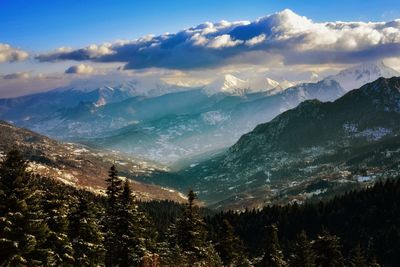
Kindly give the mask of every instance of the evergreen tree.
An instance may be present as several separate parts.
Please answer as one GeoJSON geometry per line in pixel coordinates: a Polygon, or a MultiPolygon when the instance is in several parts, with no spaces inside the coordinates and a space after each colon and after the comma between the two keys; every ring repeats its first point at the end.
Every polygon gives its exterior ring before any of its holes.
{"type": "Polygon", "coordinates": [[[227,266],[235,265],[240,258],[244,258],[243,246],[240,239],[234,234],[234,229],[227,219],[224,219],[218,236],[218,241],[215,247],[220,256],[223,263],[227,266]]]}
{"type": "Polygon", "coordinates": [[[261,267],[280,267],[287,266],[287,265],[284,259],[283,254],[280,247],[277,233],[278,229],[276,225],[271,225],[266,227],[266,245],[263,258],[260,264],[261,267]]]}
{"type": "Polygon", "coordinates": [[[317,236],[314,245],[314,249],[317,256],[316,261],[317,266],[326,267],[345,267],[344,261],[345,263],[341,250],[340,242],[338,236],[332,235],[327,231],[323,230],[321,234],[317,236]]]}
{"type": "Polygon", "coordinates": [[[104,246],[106,250],[106,258],[105,260],[106,266],[115,266],[118,257],[117,252],[118,247],[119,239],[117,235],[118,229],[117,220],[118,222],[118,217],[117,213],[118,209],[118,201],[122,191],[122,181],[118,177],[118,173],[115,166],[113,164],[109,171],[108,179],[106,179],[107,187],[106,193],[107,197],[107,201],[104,220],[104,246]]]}
{"type": "Polygon", "coordinates": [[[158,244],[158,251],[160,255],[161,261],[161,265],[169,267],[182,266],[189,266],[188,259],[186,255],[179,246],[177,242],[176,229],[176,224],[171,224],[167,230],[165,235],[166,241],[158,244]]]}
{"type": "Polygon", "coordinates": [[[74,266],[101,266],[104,262],[104,255],[103,238],[96,220],[96,213],[93,208],[84,197],[80,196],[78,205],[69,216],[69,236],[72,241],[72,244],[74,252],[74,260],[75,258],[74,266]]]}
{"type": "Polygon", "coordinates": [[[117,221],[115,222],[118,226],[116,235],[118,236],[118,246],[116,250],[117,256],[116,264],[119,266],[135,266],[139,265],[141,259],[144,255],[146,251],[146,244],[144,243],[147,237],[139,230],[148,225],[141,225],[140,215],[134,202],[134,198],[128,180],[126,180],[121,194],[118,199],[117,212],[117,221]]]}
{"type": "Polygon", "coordinates": [[[34,188],[30,188],[31,174],[26,170],[27,163],[17,150],[11,150],[0,165],[0,266],[31,266],[42,265],[50,261],[51,251],[44,246],[48,233],[48,229],[43,220],[42,214],[40,210],[38,195],[34,188]]]}
{"type": "Polygon", "coordinates": [[[191,266],[220,266],[221,262],[214,248],[211,243],[206,241],[207,232],[204,221],[200,216],[198,208],[194,203],[196,196],[194,192],[191,189],[188,194],[188,202],[181,216],[176,223],[176,230],[175,234],[177,246],[185,253],[191,266]]]}
{"type": "Polygon", "coordinates": [[[314,267],[315,265],[315,258],[316,258],[315,254],[313,250],[311,241],[309,240],[305,231],[303,230],[299,235],[298,233],[295,243],[294,252],[292,260],[290,262],[290,266],[314,267]]]}
{"type": "Polygon", "coordinates": [[[53,257],[51,265],[58,266],[70,266],[74,262],[73,255],[73,248],[68,236],[68,216],[69,210],[68,206],[69,202],[67,198],[59,193],[52,192],[48,189],[45,194],[42,205],[45,216],[45,221],[49,228],[49,235],[45,244],[45,246],[53,251],[53,257]]]}
{"type": "Polygon", "coordinates": [[[360,245],[359,243],[351,252],[350,265],[350,266],[355,267],[365,267],[367,266],[365,257],[360,245]]]}

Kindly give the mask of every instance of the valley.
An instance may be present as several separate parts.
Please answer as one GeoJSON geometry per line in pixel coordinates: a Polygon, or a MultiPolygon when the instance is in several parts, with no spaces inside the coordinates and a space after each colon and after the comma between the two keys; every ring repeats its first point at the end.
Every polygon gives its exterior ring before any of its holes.
{"type": "Polygon", "coordinates": [[[178,201],[183,200],[182,193],[192,187],[204,202],[212,208],[242,210],[246,208],[259,208],[271,204],[300,203],[328,198],[338,193],[368,186],[378,180],[398,176],[399,146],[396,104],[398,100],[397,81],[390,80],[390,85],[381,79],[358,90],[351,90],[352,86],[373,81],[380,76],[390,76],[397,73],[380,62],[352,67],[314,83],[300,83],[287,88],[267,78],[257,85],[252,84],[228,74],[205,88],[172,88],[164,85],[164,93],[149,95],[137,95],[137,83],[125,83],[128,87],[122,85],[106,86],[93,90],[64,88],[44,93],[12,99],[0,100],[0,118],[58,140],[56,141],[4,123],[2,127],[9,130],[8,137],[15,136],[14,132],[23,131],[37,137],[22,137],[18,140],[2,140],[3,151],[10,149],[10,144],[23,143],[30,159],[39,160],[32,168],[40,174],[58,178],[66,183],[73,184],[101,192],[103,186],[100,177],[104,177],[109,166],[114,162],[123,176],[133,179],[141,199],[172,199],[178,201]]]}

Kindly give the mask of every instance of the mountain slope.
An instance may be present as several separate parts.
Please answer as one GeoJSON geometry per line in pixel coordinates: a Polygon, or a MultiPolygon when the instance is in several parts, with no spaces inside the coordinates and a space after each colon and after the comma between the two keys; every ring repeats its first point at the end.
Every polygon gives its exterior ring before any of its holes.
{"type": "Polygon", "coordinates": [[[191,184],[203,198],[211,202],[217,202],[226,199],[246,205],[264,205],[273,199],[300,200],[307,197],[307,193],[318,194],[325,192],[329,187],[341,187],[345,184],[353,184],[363,180],[368,181],[378,177],[399,175],[400,148],[400,78],[380,79],[348,93],[334,102],[323,103],[316,100],[305,101],[296,108],[283,113],[268,123],[258,125],[253,131],[241,137],[239,141],[226,152],[210,160],[181,172],[187,177],[193,177],[191,184]],[[317,186],[314,191],[303,191],[313,182],[317,182],[321,179],[328,179],[325,186],[317,186]],[[236,200],[229,199],[230,195],[236,200]]]}
{"type": "Polygon", "coordinates": [[[49,138],[24,129],[18,128],[0,120],[0,157],[13,148],[19,149],[30,162],[30,169],[35,173],[41,174],[46,177],[57,179],[65,183],[97,192],[103,192],[109,167],[113,164],[115,164],[121,176],[129,178],[134,184],[135,192],[139,198],[144,200],[159,199],[169,199],[177,201],[183,201],[184,199],[179,192],[166,188],[138,182],[155,173],[161,175],[168,170],[156,164],[135,158],[130,157],[114,152],[101,151],[88,148],[84,146],[70,143],[60,143],[49,138]]]}

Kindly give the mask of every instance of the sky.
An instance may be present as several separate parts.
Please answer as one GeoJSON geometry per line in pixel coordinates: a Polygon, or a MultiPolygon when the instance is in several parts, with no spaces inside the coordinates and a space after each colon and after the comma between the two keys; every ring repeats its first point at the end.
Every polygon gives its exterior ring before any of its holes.
{"type": "Polygon", "coordinates": [[[197,84],[206,83],[220,75],[234,73],[242,78],[247,78],[255,72],[281,80],[306,79],[310,73],[325,75],[344,67],[364,61],[381,60],[395,68],[400,61],[400,1],[380,0],[315,1],[255,0],[201,0],[105,1],[77,0],[41,1],[0,0],[0,97],[11,97],[65,85],[76,79],[97,79],[102,75],[108,78],[126,76],[137,78],[159,79],[173,83],[197,84]],[[338,22],[357,22],[344,24],[338,22]]]}

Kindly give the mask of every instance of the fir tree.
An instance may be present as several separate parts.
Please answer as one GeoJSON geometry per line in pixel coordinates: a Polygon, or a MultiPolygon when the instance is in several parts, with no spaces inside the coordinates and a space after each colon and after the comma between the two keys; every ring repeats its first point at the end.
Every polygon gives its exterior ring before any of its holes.
{"type": "Polygon", "coordinates": [[[131,191],[128,180],[126,180],[121,194],[118,199],[117,212],[117,219],[115,223],[118,225],[116,235],[118,238],[118,246],[115,251],[117,255],[116,264],[119,266],[135,266],[139,265],[141,259],[146,251],[146,246],[145,244],[146,236],[139,230],[147,225],[141,226],[141,222],[139,216],[140,215],[134,202],[134,198],[131,191]]]}
{"type": "Polygon", "coordinates": [[[191,189],[188,194],[188,202],[181,216],[176,223],[176,230],[175,234],[177,246],[185,253],[190,265],[195,264],[198,266],[221,266],[221,261],[214,248],[211,243],[206,241],[207,232],[204,222],[200,216],[198,209],[194,202],[196,198],[195,194],[191,189]]]}
{"type": "Polygon", "coordinates": [[[160,255],[161,259],[161,265],[169,267],[182,266],[189,266],[188,259],[186,255],[179,246],[177,242],[176,229],[176,224],[171,224],[167,230],[165,235],[166,241],[158,244],[158,251],[160,255]]]}
{"type": "Polygon", "coordinates": [[[117,254],[118,244],[119,242],[117,234],[118,228],[117,222],[118,220],[117,209],[118,211],[118,200],[121,194],[122,190],[122,181],[118,177],[118,173],[115,166],[113,164],[109,171],[108,179],[106,179],[107,187],[106,193],[107,197],[107,201],[104,220],[104,246],[106,250],[106,258],[105,260],[106,266],[113,266],[116,264],[118,255],[117,254]]]}
{"type": "Polygon", "coordinates": [[[326,267],[344,267],[345,265],[344,263],[345,261],[343,256],[341,250],[340,242],[338,236],[332,235],[327,231],[323,230],[321,234],[317,236],[314,245],[314,249],[317,256],[316,261],[317,266],[326,267]]]}
{"type": "Polygon", "coordinates": [[[5,159],[0,166],[0,266],[31,266],[42,265],[50,261],[51,251],[44,246],[48,233],[48,229],[43,220],[42,214],[40,211],[39,200],[34,188],[30,188],[31,175],[26,169],[27,163],[17,150],[12,150],[7,155],[5,159]]]}
{"type": "Polygon", "coordinates": [[[313,249],[311,241],[309,240],[305,231],[303,230],[299,235],[298,233],[295,243],[294,252],[292,260],[290,262],[290,266],[315,267],[315,259],[316,257],[314,252],[313,249]]]}
{"type": "Polygon", "coordinates": [[[43,203],[42,205],[45,216],[45,221],[49,228],[49,235],[45,244],[46,247],[51,249],[53,253],[53,258],[51,264],[55,266],[70,266],[74,262],[73,255],[73,251],[72,244],[69,239],[68,234],[68,215],[69,211],[68,206],[68,199],[64,196],[59,193],[52,192],[48,190],[43,198],[43,203]]]}
{"type": "Polygon", "coordinates": [[[350,266],[355,267],[365,267],[367,266],[365,257],[360,245],[359,243],[351,252],[350,262],[350,266]]]}
{"type": "Polygon", "coordinates": [[[287,265],[284,259],[283,254],[280,248],[277,232],[278,232],[278,228],[274,225],[271,225],[266,227],[267,232],[266,237],[266,245],[264,255],[262,260],[260,264],[263,267],[280,267],[287,266],[287,265]]]}
{"type": "Polygon", "coordinates": [[[74,261],[74,266],[98,266],[104,264],[104,256],[103,237],[96,220],[96,214],[93,208],[84,197],[80,196],[78,205],[69,217],[70,224],[69,225],[69,236],[72,241],[75,263],[74,261]]]}
{"type": "Polygon", "coordinates": [[[220,233],[218,239],[219,240],[215,247],[220,256],[223,263],[227,266],[236,265],[237,261],[244,256],[243,246],[240,239],[234,234],[234,229],[227,219],[224,219],[221,226],[220,233]]]}

